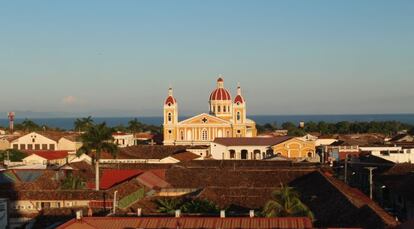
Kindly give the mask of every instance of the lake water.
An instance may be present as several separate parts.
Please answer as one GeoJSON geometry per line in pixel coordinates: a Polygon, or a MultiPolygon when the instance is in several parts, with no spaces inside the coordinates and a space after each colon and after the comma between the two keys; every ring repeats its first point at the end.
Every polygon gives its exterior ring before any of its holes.
{"type": "MultiPolygon", "coordinates": [[[[250,116],[248,117],[260,124],[277,122],[278,126],[285,122],[299,123],[301,121],[307,122],[312,121],[316,122],[323,121],[328,122],[351,121],[397,121],[414,125],[414,114],[365,114],[363,115],[262,115],[250,116]]],[[[34,118],[30,119],[40,125],[44,125],[69,130],[73,128],[73,124],[76,118],[34,118]]],[[[123,125],[127,126],[129,121],[135,117],[108,117],[106,118],[98,117],[93,119],[96,123],[105,122],[110,126],[123,125]]],[[[146,124],[161,125],[163,121],[163,117],[138,117],[138,120],[146,124]]],[[[0,126],[6,127],[8,124],[8,119],[0,119],[0,126]]],[[[23,119],[16,119],[15,123],[19,123],[23,121],[23,119]]],[[[187,117],[181,117],[181,121],[187,117]]]]}

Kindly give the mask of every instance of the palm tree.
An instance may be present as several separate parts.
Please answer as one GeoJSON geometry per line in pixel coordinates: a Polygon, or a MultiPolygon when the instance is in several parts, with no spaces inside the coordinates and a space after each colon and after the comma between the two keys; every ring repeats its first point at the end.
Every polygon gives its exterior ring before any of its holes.
{"type": "Polygon", "coordinates": [[[208,200],[202,199],[195,199],[186,201],[185,202],[182,206],[181,209],[184,213],[200,213],[209,214],[218,213],[219,211],[219,207],[218,207],[212,202],[208,200]]]}
{"type": "Polygon", "coordinates": [[[91,116],[89,116],[85,118],[77,118],[74,123],[74,129],[79,131],[84,131],[88,129],[89,127],[93,126],[94,122],[91,116]]]}
{"type": "Polygon", "coordinates": [[[157,211],[161,213],[174,214],[175,210],[176,210],[180,209],[183,203],[181,199],[175,198],[165,198],[161,199],[157,199],[156,198],[155,203],[157,206],[157,211]]]}
{"type": "Polygon", "coordinates": [[[89,128],[88,128],[86,132],[81,135],[81,140],[83,144],[81,148],[77,152],[78,157],[84,153],[87,154],[93,154],[95,163],[95,186],[96,190],[99,190],[99,161],[101,156],[101,152],[105,152],[109,153],[114,157],[115,157],[118,149],[116,144],[113,143],[112,130],[111,128],[107,127],[105,122],[101,123],[102,124],[93,125],[89,128]]]}
{"type": "Polygon", "coordinates": [[[31,120],[27,119],[25,119],[21,124],[21,125],[23,129],[23,130],[28,131],[34,131],[39,129],[41,127],[31,120]]]}
{"type": "Polygon", "coordinates": [[[137,120],[139,119],[135,118],[131,120],[128,123],[128,129],[132,132],[137,132],[142,131],[142,123],[137,120]]]}
{"type": "Polygon", "coordinates": [[[263,213],[266,217],[278,217],[299,216],[306,216],[312,219],[314,218],[313,214],[307,206],[301,202],[299,193],[292,187],[285,186],[281,183],[281,189],[274,191],[271,196],[273,198],[267,202],[264,208],[263,213]]]}

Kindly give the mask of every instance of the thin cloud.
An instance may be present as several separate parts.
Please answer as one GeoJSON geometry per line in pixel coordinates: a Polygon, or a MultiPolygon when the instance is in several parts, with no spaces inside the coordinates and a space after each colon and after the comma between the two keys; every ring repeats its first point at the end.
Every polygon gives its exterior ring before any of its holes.
{"type": "Polygon", "coordinates": [[[79,103],[79,101],[75,96],[69,95],[70,96],[66,96],[62,99],[62,103],[66,105],[71,105],[79,103]]]}

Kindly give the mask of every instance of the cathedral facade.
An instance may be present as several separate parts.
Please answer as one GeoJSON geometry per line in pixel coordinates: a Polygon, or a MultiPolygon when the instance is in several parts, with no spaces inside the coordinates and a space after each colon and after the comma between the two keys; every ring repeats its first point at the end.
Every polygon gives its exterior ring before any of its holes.
{"type": "Polygon", "coordinates": [[[233,101],[230,93],[224,86],[224,80],[220,77],[217,81],[217,88],[210,94],[209,101],[209,113],[203,113],[181,121],[177,120],[179,115],[178,108],[178,104],[173,94],[173,89],[169,87],[168,95],[164,103],[163,114],[164,117],[163,128],[164,145],[209,145],[215,138],[222,137],[255,137],[257,133],[255,122],[246,118],[246,102],[242,95],[240,85],[237,89],[237,94],[233,101]]]}

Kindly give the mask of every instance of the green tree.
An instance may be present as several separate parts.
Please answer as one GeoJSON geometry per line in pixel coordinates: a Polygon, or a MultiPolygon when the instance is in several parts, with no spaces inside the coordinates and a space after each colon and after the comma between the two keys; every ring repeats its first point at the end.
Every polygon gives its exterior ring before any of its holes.
{"type": "Polygon", "coordinates": [[[94,125],[94,122],[91,116],[87,116],[89,117],[81,118],[77,118],[74,123],[74,130],[77,131],[82,132],[80,131],[85,131],[90,127],[94,125]]]}
{"type": "Polygon", "coordinates": [[[41,129],[40,126],[31,120],[27,119],[25,119],[20,125],[19,127],[23,130],[25,131],[32,132],[30,131],[35,131],[41,129]]]}
{"type": "Polygon", "coordinates": [[[202,199],[192,199],[194,200],[187,201],[181,206],[181,210],[185,213],[199,213],[212,214],[217,213],[219,212],[219,208],[212,202],[208,200],[202,199]]]}
{"type": "Polygon", "coordinates": [[[291,216],[293,217],[304,216],[308,217],[312,219],[314,218],[313,214],[307,206],[301,202],[299,193],[292,187],[285,186],[281,184],[280,189],[275,191],[271,194],[271,199],[266,204],[263,210],[263,214],[267,217],[287,217],[291,216]]]}
{"type": "Polygon", "coordinates": [[[61,185],[61,189],[68,190],[75,190],[80,189],[84,187],[84,183],[82,179],[80,177],[74,176],[71,174],[67,176],[66,176],[64,180],[62,181],[61,185]]]}
{"type": "Polygon", "coordinates": [[[81,135],[81,140],[83,145],[77,152],[78,157],[84,153],[94,156],[95,170],[95,182],[96,190],[99,190],[99,162],[102,152],[110,153],[115,158],[118,150],[117,145],[113,143],[112,130],[111,128],[107,127],[105,121],[103,123],[91,126],[86,132],[81,135]]]}
{"type": "Polygon", "coordinates": [[[132,132],[139,132],[143,131],[143,124],[140,122],[139,122],[137,118],[135,118],[131,120],[128,123],[128,129],[132,132]]]}
{"type": "Polygon", "coordinates": [[[174,214],[175,210],[177,210],[181,208],[183,204],[182,200],[177,198],[164,198],[162,199],[157,199],[156,198],[155,203],[157,206],[157,211],[161,213],[172,214],[174,214]]]}
{"type": "Polygon", "coordinates": [[[3,161],[9,159],[11,161],[15,162],[20,161],[28,155],[18,150],[14,149],[6,149],[8,150],[0,151],[0,161],[3,161]]]}

